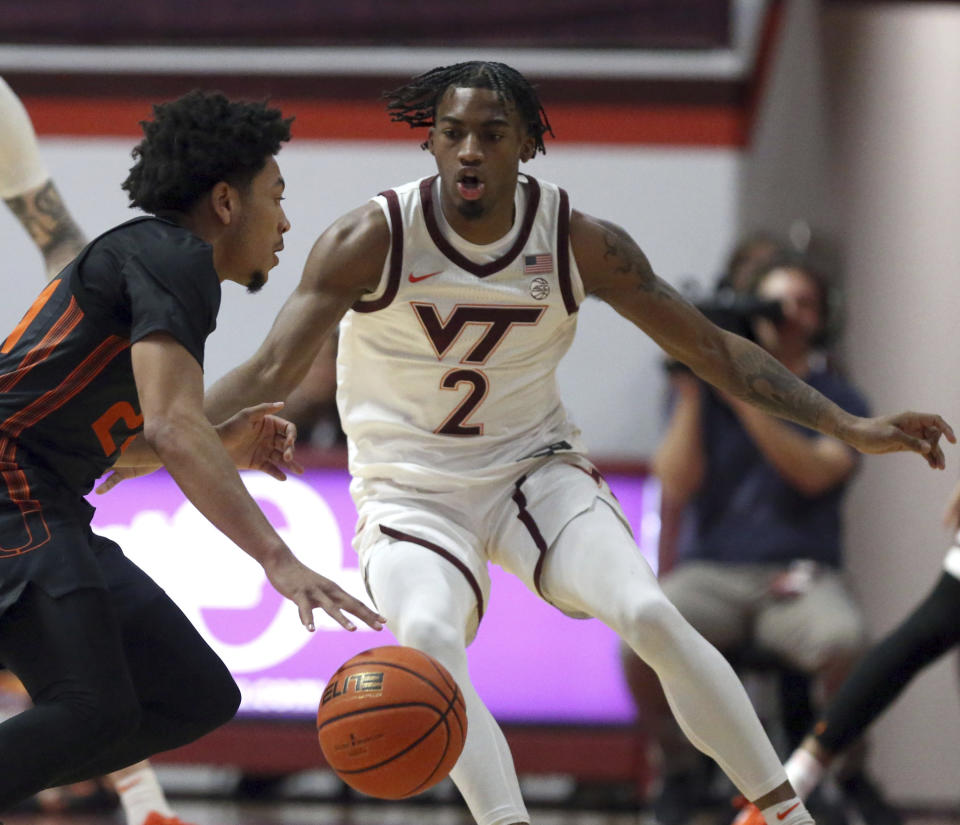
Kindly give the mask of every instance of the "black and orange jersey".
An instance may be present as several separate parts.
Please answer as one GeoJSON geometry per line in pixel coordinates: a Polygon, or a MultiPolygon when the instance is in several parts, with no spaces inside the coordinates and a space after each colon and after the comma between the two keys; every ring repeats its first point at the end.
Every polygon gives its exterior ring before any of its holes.
{"type": "Polygon", "coordinates": [[[0,348],[0,469],[10,486],[10,474],[27,465],[52,472],[67,489],[84,495],[117,458],[121,450],[142,428],[142,416],[130,358],[130,345],[154,332],[167,332],[179,341],[202,365],[206,338],[214,329],[220,302],[220,282],[213,265],[212,247],[191,232],[169,221],[142,216],[98,236],[47,286],[0,348]]]}

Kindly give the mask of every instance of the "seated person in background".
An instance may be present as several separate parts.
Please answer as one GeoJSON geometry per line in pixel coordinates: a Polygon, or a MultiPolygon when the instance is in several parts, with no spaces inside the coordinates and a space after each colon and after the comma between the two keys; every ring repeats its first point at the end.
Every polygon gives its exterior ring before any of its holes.
{"type": "MultiPolygon", "coordinates": [[[[960,531],[960,483],[954,489],[945,514],[945,525],[956,533],[953,544],[947,552],[939,576],[930,591],[900,623],[866,653],[832,699],[802,743],[790,756],[785,765],[788,776],[799,797],[806,800],[828,772],[832,763],[857,742],[867,728],[895,702],[920,671],[960,644],[960,531]]],[[[737,817],[733,825],[764,825],[763,814],[753,805],[747,805],[737,817]]]]}
{"type": "MultiPolygon", "coordinates": [[[[707,386],[685,370],[671,371],[673,405],[666,434],[655,455],[652,468],[661,481],[664,511],[682,510],[674,567],[669,558],[661,560],[660,581],[666,595],[701,634],[728,656],[753,646],[816,678],[821,694],[832,695],[863,650],[865,622],[843,579],[840,505],[846,486],[858,466],[856,454],[841,442],[775,419],[707,386]]],[[[781,302],[782,320],[753,319],[756,340],[793,372],[847,411],[864,416],[868,407],[859,393],[828,365],[816,346],[826,318],[827,287],[817,272],[797,257],[784,257],[758,270],[752,290],[757,297],[781,302]]],[[[653,809],[661,825],[684,825],[696,812],[700,759],[675,722],[654,673],[625,650],[625,669],[642,721],[662,755],[662,787],[653,809]]],[[[870,819],[871,825],[888,825],[900,821],[894,812],[886,819],[870,819]]]]}

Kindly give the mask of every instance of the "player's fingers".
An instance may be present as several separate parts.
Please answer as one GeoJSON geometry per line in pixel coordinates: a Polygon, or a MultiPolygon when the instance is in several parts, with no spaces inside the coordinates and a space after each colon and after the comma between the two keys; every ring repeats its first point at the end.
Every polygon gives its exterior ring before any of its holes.
{"type": "Polygon", "coordinates": [[[935,430],[939,436],[941,434],[951,443],[956,443],[956,437],[951,427],[941,416],[933,414],[923,416],[925,429],[935,430]]]}
{"type": "Polygon", "coordinates": [[[268,415],[275,413],[284,406],[284,402],[264,402],[247,408],[242,412],[250,419],[263,418],[268,415]]]}
{"type": "Polygon", "coordinates": [[[100,484],[95,488],[95,492],[101,495],[106,493],[119,484],[124,478],[116,472],[113,472],[100,484]]]}
{"type": "Polygon", "coordinates": [[[932,451],[931,452],[931,456],[936,460],[936,469],[944,469],[946,464],[944,452],[938,442],[934,442],[932,451]]]}
{"type": "Polygon", "coordinates": [[[354,615],[375,630],[382,630],[383,626],[386,622],[386,618],[372,610],[361,601],[345,593],[346,597],[342,601],[340,607],[350,613],[354,615]]]}
{"type": "Polygon", "coordinates": [[[285,481],[287,477],[285,473],[281,470],[279,466],[273,462],[269,461],[265,461],[261,465],[259,469],[271,477],[280,481],[285,481]]]}
{"type": "Polygon", "coordinates": [[[295,600],[298,610],[300,621],[307,630],[311,632],[315,632],[315,626],[313,618],[313,606],[310,600],[305,595],[295,600]]]}

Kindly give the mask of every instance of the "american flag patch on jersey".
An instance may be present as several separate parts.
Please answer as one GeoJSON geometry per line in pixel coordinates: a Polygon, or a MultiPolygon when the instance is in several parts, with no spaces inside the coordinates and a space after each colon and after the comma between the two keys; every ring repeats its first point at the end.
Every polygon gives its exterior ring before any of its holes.
{"type": "Polygon", "coordinates": [[[544,254],[528,255],[524,256],[524,274],[549,273],[553,271],[553,255],[549,254],[544,254]]]}

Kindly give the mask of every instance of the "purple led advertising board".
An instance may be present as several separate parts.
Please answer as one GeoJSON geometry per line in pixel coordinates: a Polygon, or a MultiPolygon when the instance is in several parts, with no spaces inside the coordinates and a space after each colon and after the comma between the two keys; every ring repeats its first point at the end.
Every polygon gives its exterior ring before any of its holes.
{"type": "MultiPolygon", "coordinates": [[[[94,529],[118,542],[127,554],[165,589],[227,664],[242,690],[241,714],[300,716],[314,715],[327,677],[345,660],[368,647],[396,643],[388,631],[377,633],[360,624],[356,633],[346,632],[321,610],[315,611],[316,634],[309,634],[301,627],[295,607],[272,590],[259,566],[204,519],[187,501],[167,474],[160,472],[122,484],[104,496],[90,495],[97,508],[94,529]]],[[[491,600],[468,659],[476,688],[499,720],[541,722],[618,722],[632,720],[633,709],[620,672],[616,635],[596,620],[572,620],[539,600],[517,580],[491,564],[491,600]]],[[[367,599],[350,543],[356,518],[345,469],[314,469],[281,483],[259,473],[243,473],[244,483],[288,544],[304,562],[360,598],[367,599]]],[[[642,475],[607,475],[648,560],[654,561],[658,523],[656,486],[642,475]]]]}

